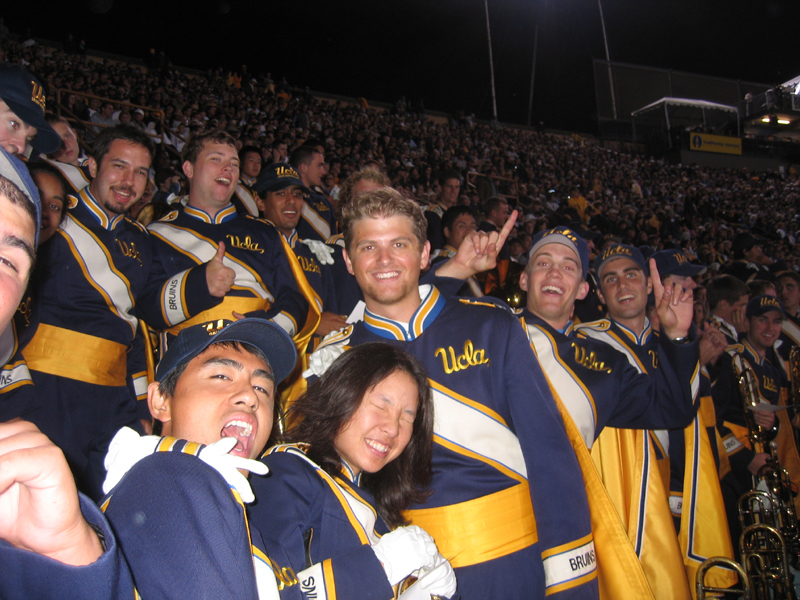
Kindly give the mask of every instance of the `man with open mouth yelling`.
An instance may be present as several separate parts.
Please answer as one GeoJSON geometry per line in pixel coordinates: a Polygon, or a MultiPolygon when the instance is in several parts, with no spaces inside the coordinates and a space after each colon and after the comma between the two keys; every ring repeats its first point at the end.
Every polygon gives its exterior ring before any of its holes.
{"type": "MultiPolygon", "coordinates": [[[[170,277],[162,304],[168,332],[175,336],[182,328],[212,319],[233,319],[233,313],[272,320],[297,339],[298,347],[309,339],[318,320],[318,309],[315,303],[310,307],[313,294],[297,261],[275,228],[264,220],[238,214],[231,200],[239,180],[239,160],[232,137],[222,130],[211,130],[198,135],[187,143],[183,169],[190,183],[189,195],[179,200],[185,207],[148,226],[158,260],[170,277]],[[198,315],[197,304],[213,300],[212,308],[198,315]]],[[[164,337],[161,345],[170,340],[164,337]]]]}
{"type": "MultiPolygon", "coordinates": [[[[234,322],[214,321],[185,329],[164,355],[147,395],[152,415],[162,424],[164,437],[139,435],[128,427],[118,431],[105,462],[108,473],[102,489],[108,494],[101,504],[105,517],[83,496],[78,503],[75,486],[63,453],[31,424],[20,420],[0,424],[0,455],[9,466],[10,486],[0,494],[0,506],[19,496],[13,510],[0,511],[0,535],[3,564],[14,565],[13,576],[0,578],[0,596],[11,599],[64,597],[94,599],[138,596],[168,598],[201,597],[279,599],[278,585],[258,529],[248,527],[243,504],[254,500],[246,473],[266,474],[267,467],[256,459],[272,431],[275,388],[292,370],[296,356],[293,342],[281,328],[267,320],[247,319],[234,322]],[[25,526],[24,536],[33,531],[35,543],[14,533],[14,522],[25,526]]],[[[276,561],[287,565],[285,556],[273,555],[276,561]]]]}
{"type": "Polygon", "coordinates": [[[121,430],[112,443],[106,463],[109,472],[103,490],[109,493],[103,506],[129,564],[141,597],[200,597],[212,590],[221,597],[253,597],[278,598],[275,578],[266,556],[257,530],[249,532],[242,502],[253,502],[253,495],[246,478],[248,471],[264,475],[268,469],[256,460],[266,445],[274,423],[277,385],[293,370],[296,356],[293,341],[280,327],[267,320],[245,319],[238,321],[214,321],[185,328],[167,350],[148,389],[148,402],[153,417],[161,424],[163,437],[139,436],[129,430],[121,430]],[[189,554],[174,552],[179,546],[189,554]]]}

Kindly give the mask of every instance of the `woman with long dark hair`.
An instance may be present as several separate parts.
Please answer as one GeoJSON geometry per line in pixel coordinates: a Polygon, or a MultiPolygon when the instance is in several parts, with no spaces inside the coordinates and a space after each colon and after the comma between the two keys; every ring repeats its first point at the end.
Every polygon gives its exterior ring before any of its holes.
{"type": "Polygon", "coordinates": [[[396,596],[393,588],[413,573],[429,595],[452,596],[455,592],[455,577],[449,564],[438,552],[431,537],[419,527],[408,526],[402,511],[429,495],[425,490],[431,478],[431,450],[433,426],[433,407],[427,377],[417,360],[398,348],[381,342],[357,346],[339,357],[291,408],[288,420],[293,424],[279,445],[272,447],[263,459],[271,474],[252,482],[257,501],[250,508],[251,519],[258,529],[274,563],[285,560],[290,564],[273,564],[273,569],[282,573],[285,586],[297,585],[308,598],[380,598],[388,600],[396,596]]]}

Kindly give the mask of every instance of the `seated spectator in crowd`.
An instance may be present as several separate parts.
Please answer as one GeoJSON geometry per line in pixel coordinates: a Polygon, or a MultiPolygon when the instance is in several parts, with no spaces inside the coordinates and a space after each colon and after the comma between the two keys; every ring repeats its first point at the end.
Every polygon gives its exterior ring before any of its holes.
{"type": "Polygon", "coordinates": [[[102,103],[97,111],[90,117],[90,121],[98,125],[98,127],[91,128],[97,133],[100,133],[104,127],[112,127],[120,123],[118,119],[114,117],[115,109],[113,103],[107,101],[102,103]]]}

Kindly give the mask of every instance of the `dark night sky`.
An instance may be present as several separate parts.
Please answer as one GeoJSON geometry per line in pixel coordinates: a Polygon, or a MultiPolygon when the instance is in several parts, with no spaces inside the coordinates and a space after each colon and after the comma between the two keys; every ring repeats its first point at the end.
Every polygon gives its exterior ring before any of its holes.
{"type": "MultiPolygon", "coordinates": [[[[314,0],[288,2],[241,0],[200,0],[180,2],[143,0],[79,0],[71,2],[30,2],[4,6],[1,13],[10,29],[20,33],[30,26],[33,35],[62,40],[69,31],[86,40],[89,47],[140,57],[152,46],[165,50],[175,64],[199,68],[218,65],[233,68],[246,63],[250,71],[270,71],[275,79],[285,76],[293,85],[309,85],[311,89],[390,102],[405,94],[409,101],[421,96],[429,110],[455,111],[460,108],[486,119],[492,116],[484,6],[483,0],[386,0],[382,2],[314,0]],[[31,20],[31,15],[46,15],[39,24],[31,20]]],[[[800,53],[796,48],[800,3],[796,0],[602,0],[612,60],[729,78],[773,84],[800,74],[800,53]]],[[[597,0],[489,0],[499,119],[524,124],[527,115],[535,26],[539,21],[539,39],[533,117],[550,127],[594,132],[595,101],[591,59],[605,57],[597,0]]]]}

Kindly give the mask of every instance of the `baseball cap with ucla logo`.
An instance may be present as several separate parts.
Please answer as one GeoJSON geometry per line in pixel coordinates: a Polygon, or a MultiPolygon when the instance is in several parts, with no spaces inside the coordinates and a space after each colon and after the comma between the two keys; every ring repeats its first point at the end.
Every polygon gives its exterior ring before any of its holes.
{"type": "Polygon", "coordinates": [[[280,163],[277,163],[266,166],[260,174],[254,186],[254,190],[260,194],[267,192],[276,192],[292,186],[299,186],[305,193],[309,193],[309,191],[302,182],[299,175],[295,169],[288,164],[280,163]]]}
{"type": "Polygon", "coordinates": [[[39,81],[24,68],[14,65],[0,65],[0,99],[26,124],[37,129],[37,134],[29,144],[37,151],[44,154],[49,154],[58,150],[61,145],[61,138],[45,120],[46,99],[44,89],[39,81]]]}
{"type": "Polygon", "coordinates": [[[561,226],[545,231],[539,232],[534,238],[529,253],[529,259],[532,258],[538,249],[546,245],[554,243],[560,244],[566,246],[574,251],[578,258],[582,271],[583,277],[586,278],[589,266],[589,250],[586,241],[575,231],[567,227],[561,226]]]}

